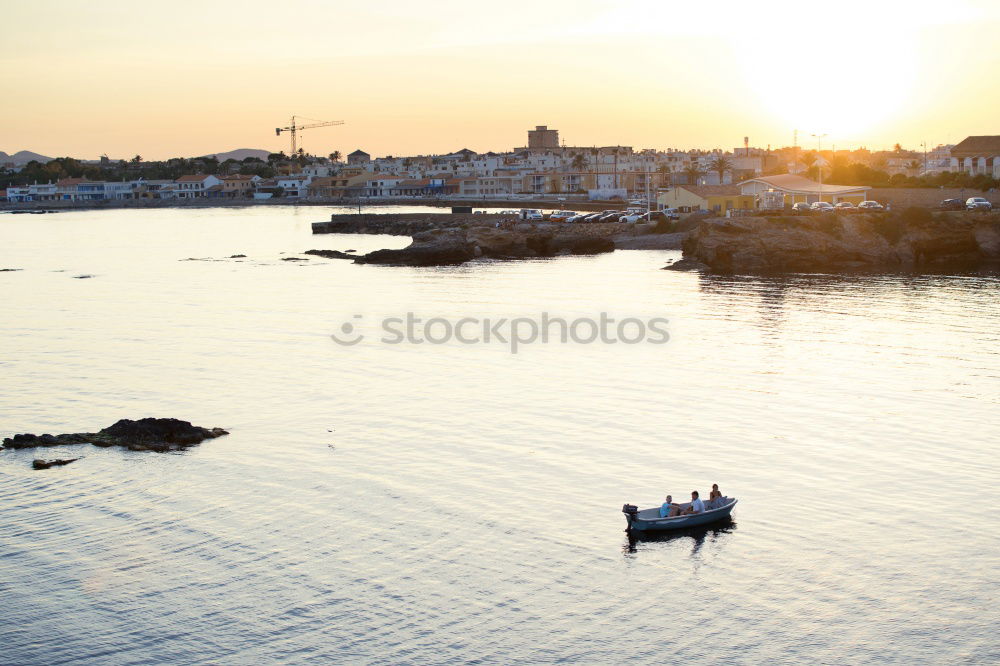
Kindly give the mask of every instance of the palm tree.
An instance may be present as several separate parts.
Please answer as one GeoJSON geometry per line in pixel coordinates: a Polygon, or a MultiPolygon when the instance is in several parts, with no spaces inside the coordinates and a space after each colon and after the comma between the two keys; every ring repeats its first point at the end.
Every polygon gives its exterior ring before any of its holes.
{"type": "Polygon", "coordinates": [[[725,172],[732,169],[732,163],[723,155],[721,155],[712,161],[710,166],[712,170],[718,173],[719,177],[719,183],[722,184],[725,172]]]}
{"type": "Polygon", "coordinates": [[[574,155],[571,165],[573,169],[577,171],[581,171],[585,168],[587,161],[583,154],[578,153],[574,155]]]}
{"type": "Polygon", "coordinates": [[[329,154],[329,159],[333,162],[338,162],[342,158],[342,154],[338,149],[329,154]]]}
{"type": "Polygon", "coordinates": [[[690,185],[698,185],[698,180],[704,173],[697,162],[690,162],[682,171],[687,177],[690,185]]]}

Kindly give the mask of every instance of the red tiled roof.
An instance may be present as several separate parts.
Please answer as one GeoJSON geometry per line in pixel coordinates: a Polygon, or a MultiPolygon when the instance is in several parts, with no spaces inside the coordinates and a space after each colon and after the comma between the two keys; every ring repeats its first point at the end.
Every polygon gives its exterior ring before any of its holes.
{"type": "Polygon", "coordinates": [[[952,155],[963,157],[966,156],[993,156],[1000,155],[1000,136],[986,136],[970,136],[955,145],[951,150],[952,155]]]}

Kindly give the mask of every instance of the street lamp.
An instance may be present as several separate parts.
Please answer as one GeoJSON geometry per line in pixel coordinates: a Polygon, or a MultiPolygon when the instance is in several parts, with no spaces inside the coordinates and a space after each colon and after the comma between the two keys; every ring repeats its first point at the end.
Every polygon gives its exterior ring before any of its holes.
{"type": "MultiPolygon", "coordinates": [[[[819,160],[822,160],[821,149],[821,142],[824,137],[828,135],[827,133],[819,134],[810,134],[817,139],[818,151],[818,156],[819,160]]],[[[822,164],[820,164],[818,168],[820,188],[819,200],[822,201],[822,187],[823,183],[822,164]]]]}

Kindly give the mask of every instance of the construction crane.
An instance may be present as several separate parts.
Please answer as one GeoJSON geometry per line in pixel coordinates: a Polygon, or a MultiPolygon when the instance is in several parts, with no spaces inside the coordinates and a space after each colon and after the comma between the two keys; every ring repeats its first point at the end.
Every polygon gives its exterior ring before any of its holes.
{"type": "MultiPolygon", "coordinates": [[[[345,124],[343,120],[335,121],[316,121],[310,124],[301,125],[297,123],[297,118],[301,118],[293,115],[289,126],[275,128],[277,137],[284,131],[290,132],[291,138],[291,152],[289,156],[294,156],[297,152],[297,132],[309,129],[345,124]]],[[[316,119],[303,118],[305,120],[314,120],[316,119]]]]}

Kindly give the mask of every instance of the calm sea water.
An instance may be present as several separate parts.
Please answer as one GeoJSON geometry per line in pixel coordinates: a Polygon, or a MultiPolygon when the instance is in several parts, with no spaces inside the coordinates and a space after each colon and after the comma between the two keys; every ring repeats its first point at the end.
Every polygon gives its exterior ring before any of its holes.
{"type": "Polygon", "coordinates": [[[425,269],[360,266],[336,260],[281,261],[310,248],[365,250],[406,245],[407,238],[310,235],[310,222],[327,218],[329,208],[264,207],[239,210],[90,211],[43,216],[0,216],[0,266],[24,270],[1,273],[0,432],[94,431],[124,417],[172,416],[233,433],[179,454],[136,453],[87,447],[0,453],[0,658],[3,664],[296,663],[997,663],[1000,659],[1000,521],[997,516],[1000,439],[1000,280],[988,276],[712,277],[658,270],[678,252],[622,251],[607,255],[425,269]],[[504,344],[380,344],[376,322],[408,313],[433,317],[668,317],[669,344],[533,344],[513,355],[504,344]],[[727,528],[629,544],[620,507],[625,500],[649,506],[715,483],[742,500],[727,528]],[[369,337],[351,348],[330,340],[346,321],[369,337]],[[86,458],[66,467],[32,472],[34,456],[86,458]]]}

